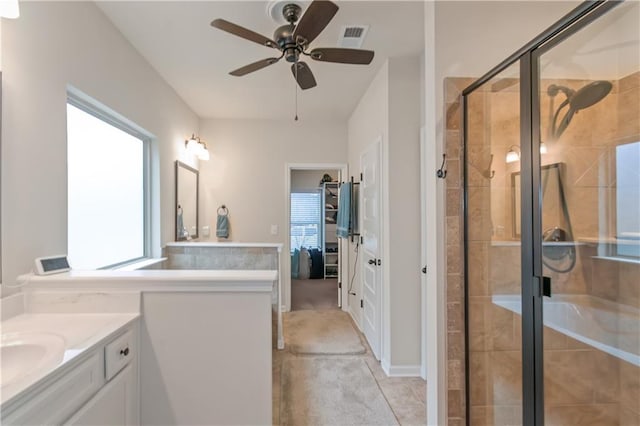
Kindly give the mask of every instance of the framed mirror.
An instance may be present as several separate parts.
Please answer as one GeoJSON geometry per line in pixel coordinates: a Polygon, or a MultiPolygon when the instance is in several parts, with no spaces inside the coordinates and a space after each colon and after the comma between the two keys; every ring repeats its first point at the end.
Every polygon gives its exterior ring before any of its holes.
{"type": "Polygon", "coordinates": [[[176,196],[175,203],[175,220],[176,230],[175,237],[176,241],[183,241],[198,238],[198,234],[199,224],[198,219],[199,195],[199,171],[177,160],[175,166],[175,192],[176,196]]]}

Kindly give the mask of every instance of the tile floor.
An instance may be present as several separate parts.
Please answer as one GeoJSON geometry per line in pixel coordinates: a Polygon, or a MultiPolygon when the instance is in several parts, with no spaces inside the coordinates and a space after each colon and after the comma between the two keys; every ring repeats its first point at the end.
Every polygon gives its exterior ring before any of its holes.
{"type": "MultiPolygon", "coordinates": [[[[426,383],[422,378],[387,377],[377,360],[373,356],[364,336],[360,336],[366,348],[366,353],[358,356],[363,358],[367,364],[396,417],[401,426],[426,425],[426,383]]],[[[312,355],[294,355],[286,349],[281,351],[273,350],[273,425],[280,425],[281,375],[281,368],[282,362],[286,357],[308,356],[312,355]]],[[[338,425],[325,425],[329,426],[340,426],[338,425]]],[[[342,355],[331,355],[337,357],[342,355]]],[[[355,355],[345,355],[351,357],[355,355]]]]}

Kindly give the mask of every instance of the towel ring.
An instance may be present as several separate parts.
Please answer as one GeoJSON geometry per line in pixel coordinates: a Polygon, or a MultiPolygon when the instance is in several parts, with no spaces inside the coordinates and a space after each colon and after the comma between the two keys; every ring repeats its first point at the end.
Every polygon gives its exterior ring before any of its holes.
{"type": "Polygon", "coordinates": [[[226,206],[225,205],[221,205],[217,210],[217,214],[220,215],[227,216],[229,212],[226,206]]]}

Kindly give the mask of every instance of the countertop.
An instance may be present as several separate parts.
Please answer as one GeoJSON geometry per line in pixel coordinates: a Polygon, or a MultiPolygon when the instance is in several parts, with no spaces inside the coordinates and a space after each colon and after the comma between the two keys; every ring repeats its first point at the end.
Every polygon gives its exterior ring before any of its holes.
{"type": "Polygon", "coordinates": [[[271,292],[274,284],[278,279],[278,272],[274,270],[145,270],[123,271],[101,270],[85,271],[74,270],[53,275],[40,276],[36,275],[26,275],[19,277],[18,281],[25,282],[24,290],[28,291],[32,289],[66,290],[73,289],[99,289],[103,288],[123,290],[132,289],[139,291],[168,291],[172,290],[210,292],[271,292]]]}
{"type": "Polygon", "coordinates": [[[25,393],[50,377],[70,366],[85,353],[107,339],[118,334],[122,328],[137,320],[141,316],[137,313],[102,313],[98,314],[84,313],[23,313],[1,321],[3,339],[16,333],[27,335],[31,333],[54,334],[64,339],[64,351],[54,358],[52,362],[32,373],[3,385],[0,399],[1,405],[0,409],[3,410],[25,393]]]}

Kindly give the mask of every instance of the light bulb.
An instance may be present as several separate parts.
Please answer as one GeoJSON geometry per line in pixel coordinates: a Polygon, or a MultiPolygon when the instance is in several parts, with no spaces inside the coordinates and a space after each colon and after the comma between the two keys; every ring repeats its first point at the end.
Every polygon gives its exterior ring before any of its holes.
{"type": "Polygon", "coordinates": [[[520,155],[515,151],[511,150],[507,153],[506,157],[506,161],[507,163],[511,163],[519,161],[520,157],[520,155]]]}
{"type": "Polygon", "coordinates": [[[19,17],[19,7],[18,0],[0,0],[0,17],[14,19],[19,17]]]}
{"type": "Polygon", "coordinates": [[[201,160],[207,161],[210,159],[210,155],[209,152],[206,147],[202,146],[202,150],[201,151],[198,155],[198,158],[201,160]]]}

